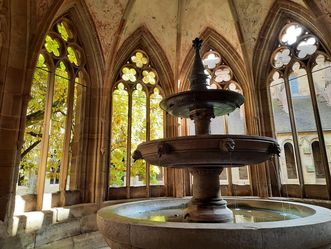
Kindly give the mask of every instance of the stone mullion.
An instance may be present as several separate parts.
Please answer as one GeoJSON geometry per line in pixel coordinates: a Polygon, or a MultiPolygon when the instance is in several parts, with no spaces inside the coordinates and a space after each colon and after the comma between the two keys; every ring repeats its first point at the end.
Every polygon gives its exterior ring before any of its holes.
{"type": "MultiPolygon", "coordinates": [[[[65,191],[67,180],[69,161],[69,151],[70,147],[71,131],[71,127],[73,119],[74,98],[75,84],[75,79],[72,75],[68,83],[69,85],[68,89],[67,104],[67,114],[65,128],[65,136],[63,148],[63,154],[61,162],[60,173],[60,180],[59,178],[60,186],[60,190],[61,192],[65,191]]],[[[64,202],[62,198],[61,199],[62,204],[64,204],[64,202]]]]}
{"type": "MultiPolygon", "coordinates": [[[[232,169],[231,167],[226,169],[225,169],[227,174],[228,182],[229,191],[232,196],[233,194],[233,188],[232,173],[232,169]]],[[[225,134],[229,134],[228,121],[228,116],[224,116],[223,120],[224,124],[224,132],[225,134]]]]}
{"type": "MultiPolygon", "coordinates": [[[[253,190],[254,192],[253,188],[252,177],[252,167],[251,167],[247,165],[247,169],[249,181],[250,192],[252,196],[253,194],[253,190]]],[[[250,133],[248,131],[247,123],[246,106],[248,106],[244,104],[244,122],[245,134],[246,134],[250,133]]],[[[267,167],[267,173],[269,168],[270,167],[267,167]]]]}
{"type": "Polygon", "coordinates": [[[80,167],[80,163],[82,159],[82,147],[81,143],[83,140],[83,134],[84,126],[82,120],[82,110],[85,110],[84,105],[84,100],[83,96],[85,96],[84,91],[85,93],[85,87],[82,88],[84,89],[77,88],[77,90],[74,86],[74,98],[77,97],[76,107],[75,105],[73,111],[74,112],[76,112],[76,117],[72,117],[75,118],[75,126],[73,132],[73,146],[72,150],[73,152],[71,162],[72,163],[70,171],[70,183],[69,188],[70,190],[74,190],[79,189],[79,187],[78,181],[79,183],[81,177],[79,172],[81,171],[80,167]]]}
{"type": "MultiPolygon", "coordinates": [[[[166,196],[172,196],[169,185],[172,184],[172,180],[170,176],[171,170],[172,169],[168,170],[167,168],[164,168],[164,181],[166,196]]],[[[169,125],[170,127],[170,121],[168,117],[168,116],[164,110],[163,113],[163,138],[166,138],[168,135],[167,126],[169,125]]],[[[173,186],[172,187],[173,189],[173,186]]]]}
{"type": "Polygon", "coordinates": [[[287,101],[288,105],[289,115],[292,133],[294,145],[295,153],[295,157],[298,171],[300,187],[301,191],[301,197],[303,198],[305,195],[304,185],[303,168],[302,168],[300,152],[299,147],[298,135],[295,122],[293,106],[292,101],[291,92],[288,78],[288,74],[287,72],[284,76],[284,83],[286,94],[287,101]]]}
{"type": "MultiPolygon", "coordinates": [[[[167,168],[165,167],[162,168],[163,172],[163,182],[165,189],[165,195],[168,196],[168,186],[167,188],[168,183],[168,179],[167,168]]],[[[163,119],[163,123],[162,130],[163,128],[162,138],[165,138],[166,136],[166,132],[167,122],[166,115],[165,111],[162,110],[163,119]]],[[[164,99],[164,95],[162,89],[158,87],[157,87],[161,96],[162,96],[162,99],[164,99]]]]}
{"type": "Polygon", "coordinates": [[[131,146],[132,128],[132,89],[130,89],[130,91],[128,93],[128,99],[129,97],[128,104],[128,115],[127,138],[126,165],[126,184],[127,198],[130,198],[130,181],[131,163],[131,146]]]}
{"type": "Polygon", "coordinates": [[[226,169],[228,181],[229,191],[232,197],[234,194],[233,188],[232,173],[232,169],[231,167],[229,168],[224,168],[226,169]]]}
{"type": "MultiPolygon", "coordinates": [[[[148,92],[146,92],[146,141],[150,141],[150,133],[151,133],[150,129],[151,125],[150,114],[150,93],[148,92]]],[[[150,197],[151,193],[150,188],[150,163],[147,163],[146,161],[146,197],[150,197]]]]}
{"type": "MultiPolygon", "coordinates": [[[[193,191],[193,187],[191,179],[191,177],[190,173],[188,169],[184,169],[184,195],[187,196],[192,195],[193,191]]],[[[187,119],[182,119],[180,120],[179,129],[181,130],[177,132],[180,132],[179,136],[190,135],[189,133],[188,135],[188,126],[187,119]]]]}
{"type": "Polygon", "coordinates": [[[105,189],[106,187],[106,199],[108,200],[110,199],[109,192],[110,185],[111,183],[109,179],[110,179],[111,169],[111,160],[112,154],[111,152],[113,144],[112,141],[112,127],[113,123],[114,103],[113,105],[114,97],[114,93],[116,89],[118,86],[118,84],[115,84],[116,87],[111,90],[110,99],[110,119],[109,124],[110,122],[109,129],[109,153],[107,165],[108,165],[107,172],[107,183],[105,189]]]}
{"type": "Polygon", "coordinates": [[[45,184],[46,170],[48,155],[50,132],[50,122],[52,113],[52,109],[54,90],[55,73],[55,69],[56,68],[52,67],[49,74],[48,81],[48,89],[46,98],[46,102],[44,118],[43,127],[43,135],[41,145],[41,155],[40,162],[38,170],[37,191],[37,207],[36,205],[37,210],[42,210],[43,204],[43,197],[45,184]]]}
{"type": "MultiPolygon", "coordinates": [[[[165,172],[166,176],[165,180],[166,188],[166,195],[169,196],[175,196],[180,197],[182,193],[176,193],[178,188],[180,188],[179,184],[180,180],[177,176],[176,171],[179,171],[180,169],[171,168],[167,168],[165,172]]],[[[165,120],[164,124],[165,130],[165,138],[168,138],[177,136],[176,128],[177,130],[177,128],[175,123],[177,119],[169,114],[165,113],[165,117],[164,121],[165,120]]]]}

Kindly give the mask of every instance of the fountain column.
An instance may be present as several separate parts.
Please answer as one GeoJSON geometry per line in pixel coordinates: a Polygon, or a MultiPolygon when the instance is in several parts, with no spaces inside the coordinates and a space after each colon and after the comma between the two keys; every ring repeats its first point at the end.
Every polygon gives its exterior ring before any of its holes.
{"type": "MultiPolygon", "coordinates": [[[[188,205],[185,216],[188,220],[196,222],[230,222],[233,218],[232,211],[226,207],[227,202],[222,199],[220,189],[219,176],[223,170],[223,167],[205,167],[190,168],[190,172],[193,176],[193,196],[188,205]]],[[[194,120],[195,128],[195,133],[197,136],[202,135],[210,135],[210,126],[211,118],[215,118],[213,107],[196,103],[196,106],[190,110],[190,119],[194,120]]],[[[190,85],[191,91],[208,91],[206,82],[207,76],[204,72],[204,68],[201,60],[199,51],[201,46],[201,40],[196,38],[193,42],[193,46],[195,50],[195,58],[190,79],[190,85]]]]}
{"type": "MultiPolygon", "coordinates": [[[[219,176],[224,168],[220,167],[209,167],[211,168],[205,167],[190,168],[190,172],[193,176],[193,196],[188,205],[185,216],[188,220],[196,222],[230,222],[233,218],[232,211],[226,207],[227,202],[222,199],[220,189],[219,176]]],[[[210,134],[210,123],[213,116],[213,110],[208,108],[198,109],[190,112],[190,118],[194,120],[196,135],[206,135],[210,134]]]]}

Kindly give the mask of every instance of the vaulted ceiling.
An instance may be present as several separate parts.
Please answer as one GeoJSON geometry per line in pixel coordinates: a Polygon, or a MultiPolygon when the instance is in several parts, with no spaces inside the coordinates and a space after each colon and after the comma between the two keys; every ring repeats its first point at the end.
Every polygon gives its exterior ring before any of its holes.
{"type": "MultiPolygon", "coordinates": [[[[243,57],[243,48],[246,52],[249,60],[252,58],[254,47],[261,28],[274,0],[208,0],[204,1],[198,0],[137,0],[133,1],[123,0],[86,0],[87,5],[94,20],[104,54],[106,63],[113,52],[120,47],[124,40],[130,36],[136,29],[143,25],[151,32],[165,52],[173,69],[177,66],[180,68],[187,53],[191,46],[192,39],[199,35],[208,27],[210,27],[223,36],[236,50],[243,57]],[[180,58],[176,59],[177,53],[181,54],[180,58]],[[115,39],[119,40],[115,46],[115,39]]],[[[305,7],[306,6],[302,0],[293,1],[305,7]]]]}
{"type": "Polygon", "coordinates": [[[211,28],[221,35],[237,52],[246,64],[252,64],[256,44],[259,39],[260,31],[267,17],[272,14],[272,6],[277,2],[281,2],[286,5],[297,5],[296,10],[307,12],[316,5],[318,10],[314,12],[319,21],[326,16],[327,20],[331,25],[331,0],[81,0],[80,0],[36,0],[34,3],[36,15],[40,24],[53,9],[59,8],[66,3],[82,2],[86,7],[91,17],[102,51],[106,70],[108,69],[124,41],[140,27],[144,26],[150,32],[164,52],[175,74],[181,70],[185,58],[190,50],[192,39],[202,34],[207,27],[211,28]]]}

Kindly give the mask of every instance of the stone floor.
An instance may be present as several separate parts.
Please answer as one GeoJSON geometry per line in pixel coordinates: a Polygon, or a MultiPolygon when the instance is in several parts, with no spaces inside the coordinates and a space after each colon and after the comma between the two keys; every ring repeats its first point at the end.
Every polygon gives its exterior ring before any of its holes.
{"type": "Polygon", "coordinates": [[[64,208],[53,208],[50,210],[25,212],[13,217],[13,230],[12,235],[8,237],[4,237],[4,240],[0,235],[0,249],[106,249],[110,249],[101,234],[98,230],[96,222],[96,212],[98,208],[96,204],[90,203],[85,204],[80,204],[64,208]]]}
{"type": "Polygon", "coordinates": [[[60,240],[52,242],[53,243],[46,244],[39,247],[34,247],[37,249],[111,249],[107,245],[100,232],[96,231],[97,232],[93,232],[79,235],[60,240]]]}
{"type": "Polygon", "coordinates": [[[86,233],[57,240],[37,246],[36,243],[28,243],[27,240],[31,240],[28,236],[24,237],[13,237],[5,241],[5,243],[0,243],[0,249],[110,249],[103,238],[99,230],[94,232],[86,233]]]}

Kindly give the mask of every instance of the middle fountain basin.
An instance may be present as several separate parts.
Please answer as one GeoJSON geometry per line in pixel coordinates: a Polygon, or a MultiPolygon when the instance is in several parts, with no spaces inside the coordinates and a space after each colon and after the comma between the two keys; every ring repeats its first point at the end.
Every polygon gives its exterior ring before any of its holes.
{"type": "Polygon", "coordinates": [[[175,168],[188,167],[236,167],[260,163],[269,159],[280,150],[275,139],[267,137],[243,135],[199,135],[195,136],[185,136],[181,137],[155,140],[143,143],[139,145],[133,157],[137,159],[143,158],[152,165],[157,165],[165,167],[177,167],[175,168]]]}

